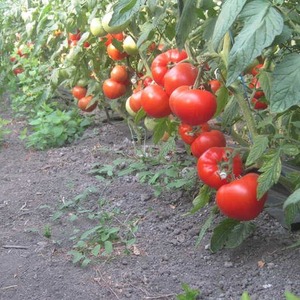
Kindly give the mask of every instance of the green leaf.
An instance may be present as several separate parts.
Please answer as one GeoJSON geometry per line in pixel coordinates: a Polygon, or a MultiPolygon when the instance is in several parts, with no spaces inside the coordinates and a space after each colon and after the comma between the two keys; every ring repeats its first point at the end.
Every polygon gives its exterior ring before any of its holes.
{"type": "Polygon", "coordinates": [[[228,237],[228,239],[226,242],[226,248],[235,248],[239,246],[242,242],[252,234],[255,229],[255,225],[253,223],[249,222],[243,222],[238,224],[233,228],[233,229],[228,237]]]}
{"type": "Polygon", "coordinates": [[[294,221],[296,217],[300,212],[300,189],[298,189],[290,195],[285,201],[283,206],[285,221],[288,226],[290,226],[294,221]]]}
{"type": "Polygon", "coordinates": [[[184,6],[178,22],[176,28],[176,33],[175,37],[177,46],[179,49],[183,49],[185,44],[186,39],[188,38],[189,34],[194,26],[195,26],[196,16],[197,18],[196,9],[196,2],[198,1],[191,0],[187,0],[184,2],[184,6]]]}
{"type": "Polygon", "coordinates": [[[229,96],[228,90],[225,86],[221,86],[221,87],[217,92],[217,109],[215,114],[214,117],[215,118],[221,114],[226,106],[228,102],[229,96]]]}
{"type": "Polygon", "coordinates": [[[197,239],[195,245],[196,248],[201,242],[205,235],[207,231],[211,226],[214,219],[215,215],[214,213],[211,213],[202,226],[197,239]]]}
{"type": "Polygon", "coordinates": [[[85,257],[81,264],[82,267],[86,267],[91,261],[89,258],[85,257]]]}
{"type": "Polygon", "coordinates": [[[160,141],[163,136],[164,135],[167,128],[167,122],[169,121],[168,118],[160,118],[162,119],[158,119],[157,125],[155,126],[153,136],[153,142],[156,144],[160,141]]]}
{"type": "Polygon", "coordinates": [[[240,300],[251,300],[249,293],[246,291],[244,292],[243,293],[240,300]]]}
{"type": "Polygon", "coordinates": [[[274,8],[270,2],[266,0],[254,0],[247,3],[243,9],[240,16],[244,22],[244,26],[236,38],[232,48],[229,54],[229,62],[227,84],[228,85],[235,81],[240,74],[248,65],[252,61],[261,54],[262,50],[271,45],[276,35],[279,35],[283,29],[283,18],[276,8],[274,8]]]}
{"type": "Polygon", "coordinates": [[[273,74],[273,79],[272,90],[270,98],[270,107],[271,111],[276,113],[283,112],[290,108],[291,106],[300,104],[300,71],[299,73],[300,65],[300,54],[296,53],[292,53],[285,56],[281,62],[275,67],[273,74]]]}
{"type": "Polygon", "coordinates": [[[264,153],[268,146],[269,141],[267,136],[261,135],[259,135],[253,138],[253,144],[251,148],[245,164],[248,166],[256,162],[261,156],[264,153]]]}
{"type": "Polygon", "coordinates": [[[219,225],[214,228],[213,233],[210,244],[210,248],[213,253],[217,252],[218,251],[224,247],[231,233],[235,226],[237,226],[240,222],[236,220],[230,219],[227,218],[219,223],[219,225]]]}
{"type": "Polygon", "coordinates": [[[178,294],[176,297],[177,300],[196,300],[198,295],[200,294],[199,290],[194,289],[190,288],[188,284],[184,283],[182,285],[182,289],[184,290],[184,294],[178,294]]]}
{"type": "Polygon", "coordinates": [[[105,253],[108,255],[112,253],[113,251],[113,246],[112,242],[108,241],[105,241],[104,244],[105,249],[105,253]]]}
{"type": "Polygon", "coordinates": [[[85,258],[85,254],[84,256],[81,252],[74,250],[72,250],[68,252],[68,254],[73,256],[72,262],[74,263],[74,264],[78,262],[84,258],[85,258]]]}
{"type": "Polygon", "coordinates": [[[146,114],[147,115],[145,111],[141,108],[137,113],[135,116],[134,121],[135,123],[139,123],[144,117],[145,119],[146,114]]]}
{"type": "Polygon", "coordinates": [[[286,300],[300,300],[300,297],[297,296],[291,293],[292,292],[285,291],[285,296],[286,300]]]}
{"type": "Polygon", "coordinates": [[[101,248],[101,245],[99,244],[97,245],[93,248],[91,252],[95,257],[98,256],[101,248]]]}
{"type": "Polygon", "coordinates": [[[262,166],[259,170],[262,174],[258,177],[258,183],[257,196],[259,200],[275,183],[277,183],[280,176],[282,165],[280,157],[280,153],[281,153],[280,149],[277,149],[277,151],[273,151],[263,156],[263,160],[264,162],[262,166]]]}
{"type": "Polygon", "coordinates": [[[261,70],[258,76],[260,85],[264,92],[266,98],[270,100],[272,88],[272,74],[273,73],[262,70],[261,70]]]}
{"type": "Polygon", "coordinates": [[[226,33],[230,28],[243,8],[246,2],[246,0],[229,0],[225,1],[221,8],[221,11],[217,20],[212,38],[212,40],[213,46],[215,50],[218,48],[220,42],[226,33]]]}
{"type": "Polygon", "coordinates": [[[283,153],[289,156],[297,156],[300,152],[299,146],[298,148],[295,144],[285,144],[281,146],[281,151],[282,149],[283,153]]]}
{"type": "Polygon", "coordinates": [[[205,185],[203,185],[200,190],[200,191],[193,201],[193,207],[189,212],[188,214],[193,214],[204,207],[204,206],[208,204],[208,203],[211,198],[212,190],[209,186],[205,185]]]}

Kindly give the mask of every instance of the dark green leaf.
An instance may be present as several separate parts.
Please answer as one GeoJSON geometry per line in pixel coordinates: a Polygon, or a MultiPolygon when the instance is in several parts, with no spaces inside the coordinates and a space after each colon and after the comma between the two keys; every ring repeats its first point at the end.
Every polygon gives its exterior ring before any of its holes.
{"type": "Polygon", "coordinates": [[[209,201],[211,197],[212,191],[212,190],[209,186],[205,185],[203,185],[200,190],[199,194],[194,198],[193,203],[193,207],[189,212],[189,214],[193,214],[204,207],[209,201]]]}
{"type": "Polygon", "coordinates": [[[233,229],[228,237],[228,239],[226,242],[226,248],[235,248],[239,246],[242,242],[252,234],[255,229],[255,225],[253,223],[249,222],[243,222],[238,224],[233,228],[233,229]]]}
{"type": "Polygon", "coordinates": [[[300,189],[298,189],[290,195],[286,200],[284,203],[283,207],[284,211],[285,219],[286,224],[289,226],[294,222],[295,218],[300,212],[300,189]]]}
{"type": "Polygon", "coordinates": [[[280,149],[277,149],[277,151],[273,151],[269,153],[263,157],[263,162],[264,160],[262,167],[258,171],[262,173],[259,177],[258,182],[257,198],[259,199],[276,183],[277,183],[280,176],[282,165],[280,157],[280,153],[281,153],[280,149]]]}
{"type": "Polygon", "coordinates": [[[299,73],[300,65],[300,54],[296,53],[291,53],[293,54],[286,55],[283,59],[275,68],[273,75],[273,82],[271,95],[270,100],[270,107],[271,111],[276,113],[283,112],[290,108],[291,106],[300,104],[300,71],[299,73]]]}
{"type": "Polygon", "coordinates": [[[214,116],[214,118],[221,114],[221,113],[224,109],[228,102],[229,94],[227,88],[225,86],[221,86],[221,87],[217,92],[217,110],[214,116]]]}
{"type": "Polygon", "coordinates": [[[261,135],[259,135],[253,138],[253,144],[251,148],[248,156],[246,162],[246,166],[248,166],[256,162],[261,156],[264,153],[268,146],[269,141],[267,136],[261,135]]]}
{"type": "Polygon", "coordinates": [[[213,233],[210,244],[211,251],[215,253],[216,252],[222,249],[225,245],[232,231],[240,222],[236,220],[230,219],[226,219],[222,221],[221,221],[218,226],[215,227],[213,233]]]}
{"type": "Polygon", "coordinates": [[[240,74],[248,65],[252,61],[261,54],[262,50],[271,45],[276,35],[279,35],[283,29],[283,19],[278,10],[273,7],[269,1],[265,0],[253,0],[245,5],[240,16],[244,22],[244,26],[236,38],[229,55],[229,62],[227,84],[228,85],[235,81],[240,74]]]}
{"type": "Polygon", "coordinates": [[[225,1],[221,8],[221,11],[217,20],[212,38],[212,40],[213,46],[215,50],[218,48],[220,42],[226,33],[230,28],[234,22],[244,6],[246,2],[246,0],[228,0],[226,1],[225,1]]]}
{"type": "Polygon", "coordinates": [[[196,248],[201,242],[205,235],[207,231],[211,226],[214,219],[215,215],[214,213],[211,213],[202,226],[197,239],[195,244],[196,248]]]}
{"type": "Polygon", "coordinates": [[[295,156],[299,154],[300,152],[300,151],[299,147],[294,144],[285,144],[281,146],[281,151],[282,149],[283,153],[289,156],[295,156]]]}
{"type": "Polygon", "coordinates": [[[196,1],[192,0],[187,0],[184,2],[184,6],[178,22],[176,28],[176,37],[175,35],[177,47],[180,49],[184,49],[185,42],[189,35],[192,29],[195,25],[196,17],[197,17],[196,12],[196,1]]]}
{"type": "Polygon", "coordinates": [[[270,100],[272,88],[272,73],[262,70],[261,70],[259,74],[259,82],[264,92],[266,98],[270,100]]]}

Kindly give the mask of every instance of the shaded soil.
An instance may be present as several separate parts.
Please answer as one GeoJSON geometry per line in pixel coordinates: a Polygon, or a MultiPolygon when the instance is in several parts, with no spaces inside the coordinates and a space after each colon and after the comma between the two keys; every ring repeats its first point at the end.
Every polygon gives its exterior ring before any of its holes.
{"type": "MultiPolygon", "coordinates": [[[[88,130],[80,140],[69,146],[40,152],[26,149],[18,137],[24,125],[21,121],[14,120],[7,126],[11,129],[0,154],[0,300],[25,300],[118,299],[176,299],[176,294],[182,293],[181,283],[187,283],[190,287],[201,291],[200,299],[239,299],[245,289],[252,295],[252,299],[284,299],[284,291],[288,290],[300,295],[300,272],[299,249],[284,249],[300,238],[298,233],[290,233],[264,211],[256,220],[257,231],[237,249],[226,249],[213,255],[208,248],[209,236],[196,248],[195,244],[200,229],[207,216],[206,210],[189,217],[183,215],[191,209],[191,196],[179,191],[167,192],[156,198],[152,187],[139,183],[135,175],[98,179],[89,173],[96,162],[99,166],[110,165],[117,159],[133,153],[134,149],[129,130],[123,122],[104,123],[88,130]],[[136,237],[136,241],[127,252],[123,243],[116,241],[112,255],[100,255],[85,267],[73,263],[70,253],[80,232],[96,226],[105,217],[101,213],[111,214],[107,221],[112,226],[120,226],[120,234],[124,240],[136,237]],[[135,225],[138,231],[132,233],[129,228],[135,225]]],[[[9,117],[3,112],[1,117],[9,117]]]]}

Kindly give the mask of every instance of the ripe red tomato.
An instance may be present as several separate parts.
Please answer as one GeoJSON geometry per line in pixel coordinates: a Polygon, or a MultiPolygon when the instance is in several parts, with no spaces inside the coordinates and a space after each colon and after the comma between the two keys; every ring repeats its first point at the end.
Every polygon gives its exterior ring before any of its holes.
{"type": "Polygon", "coordinates": [[[217,130],[212,130],[210,131],[201,133],[194,141],[191,145],[191,151],[194,156],[198,158],[207,150],[212,147],[225,147],[226,145],[226,140],[224,135],[221,131],[217,130]]]}
{"type": "Polygon", "coordinates": [[[152,78],[148,76],[145,78],[144,77],[143,83],[144,87],[146,87],[153,83],[154,82],[152,78]]]}
{"type": "Polygon", "coordinates": [[[110,78],[118,82],[125,83],[127,83],[129,75],[128,77],[128,74],[127,69],[125,65],[117,65],[111,70],[110,77],[110,78]]]}
{"type": "Polygon", "coordinates": [[[85,43],[84,41],[83,47],[86,48],[90,47],[90,43],[86,41],[85,43]]]}
{"type": "Polygon", "coordinates": [[[267,199],[267,193],[263,195],[262,199],[257,199],[257,193],[258,179],[259,175],[255,173],[249,173],[244,176],[232,182],[222,186],[216,193],[216,201],[217,205],[222,213],[231,219],[235,219],[241,221],[248,221],[253,219],[257,217],[262,211],[265,203],[267,199]]]}
{"type": "Polygon", "coordinates": [[[203,182],[213,188],[218,189],[223,185],[231,181],[237,177],[240,176],[243,170],[242,160],[239,154],[236,154],[232,159],[233,153],[233,149],[225,147],[211,147],[200,156],[197,163],[197,169],[199,177],[203,182]]]}
{"type": "Polygon", "coordinates": [[[77,30],[77,33],[69,33],[69,39],[72,41],[76,41],[80,40],[81,36],[81,34],[79,30],[77,30]]]}
{"type": "Polygon", "coordinates": [[[142,106],[146,113],[150,116],[156,118],[160,118],[168,116],[171,112],[169,105],[169,97],[161,86],[154,84],[145,88],[142,92],[141,100],[142,106]]]}
{"type": "Polygon", "coordinates": [[[112,43],[107,46],[107,53],[111,59],[113,59],[115,61],[121,60],[125,58],[128,55],[126,54],[128,53],[124,52],[119,51],[112,43]]]}
{"type": "Polygon", "coordinates": [[[211,80],[208,82],[212,91],[214,94],[218,91],[221,86],[222,85],[220,81],[216,79],[212,79],[214,80],[211,80]]]}
{"type": "Polygon", "coordinates": [[[165,91],[169,95],[178,87],[185,85],[192,86],[197,78],[198,70],[195,66],[190,63],[178,63],[166,73],[163,79],[165,91]]]}
{"type": "Polygon", "coordinates": [[[133,93],[129,99],[129,103],[130,107],[135,113],[139,111],[142,106],[142,90],[140,90],[135,93],[133,93]]]}
{"type": "Polygon", "coordinates": [[[263,102],[255,98],[252,98],[251,102],[252,102],[254,109],[258,110],[262,110],[267,108],[268,106],[269,105],[265,102],[263,102]]]}
{"type": "Polygon", "coordinates": [[[211,119],[216,112],[217,104],[216,97],[212,93],[205,90],[192,89],[188,86],[181,86],[174,90],[170,97],[169,102],[170,107],[173,113],[183,122],[192,126],[201,124],[205,123],[211,119]]]}
{"type": "Polygon", "coordinates": [[[109,99],[116,99],[122,96],[126,93],[126,85],[109,78],[110,79],[106,79],[103,83],[103,85],[102,87],[104,95],[109,99]]]}
{"type": "Polygon", "coordinates": [[[251,89],[255,89],[256,91],[253,97],[257,99],[258,99],[264,96],[265,95],[261,88],[260,82],[259,82],[258,78],[254,77],[251,81],[249,85],[250,90],[251,89]]]}
{"type": "Polygon", "coordinates": [[[194,141],[201,133],[201,132],[205,132],[210,130],[210,126],[206,123],[203,124],[198,126],[193,127],[187,124],[183,123],[181,123],[178,128],[178,132],[182,140],[187,144],[191,145],[194,141]]]}
{"type": "MultiPolygon", "coordinates": [[[[114,39],[119,41],[123,41],[124,40],[124,36],[123,32],[119,32],[121,33],[112,34],[108,34],[104,37],[106,38],[105,45],[107,46],[112,43],[112,42],[114,39]]],[[[101,40],[104,38],[100,38],[101,40]]]]}
{"type": "Polygon", "coordinates": [[[256,66],[252,68],[251,73],[254,77],[255,76],[260,72],[260,70],[263,66],[263,64],[260,64],[256,65],[256,66]]]}
{"type": "Polygon", "coordinates": [[[23,73],[24,71],[24,69],[22,68],[15,68],[13,71],[13,73],[17,76],[19,74],[23,73]]]}
{"type": "Polygon", "coordinates": [[[86,88],[78,85],[74,86],[72,90],[72,94],[75,98],[80,99],[86,96],[87,90],[86,88]]]}
{"type": "Polygon", "coordinates": [[[97,106],[97,103],[99,102],[95,101],[92,105],[93,97],[92,95],[88,95],[90,96],[86,96],[80,99],[77,104],[80,109],[85,112],[90,112],[94,110],[97,106]]]}
{"type": "Polygon", "coordinates": [[[156,56],[151,65],[151,68],[152,76],[155,82],[160,85],[163,86],[164,82],[163,81],[165,75],[169,70],[171,64],[177,63],[187,58],[187,54],[184,50],[180,51],[177,49],[171,49],[167,51],[162,53],[157,56],[156,56]]]}

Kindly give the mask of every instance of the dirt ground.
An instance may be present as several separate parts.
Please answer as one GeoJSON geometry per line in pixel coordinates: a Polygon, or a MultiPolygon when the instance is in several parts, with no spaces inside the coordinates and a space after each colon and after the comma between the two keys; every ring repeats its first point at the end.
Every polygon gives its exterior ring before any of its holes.
{"type": "MultiPolygon", "coordinates": [[[[18,136],[24,125],[21,121],[13,119],[8,126],[11,131],[0,151],[1,184],[0,191],[0,300],[57,300],[134,299],[176,299],[176,295],[182,292],[181,283],[187,283],[191,288],[201,290],[198,299],[219,300],[239,299],[246,289],[254,300],[284,299],[286,289],[300,296],[300,273],[299,248],[285,249],[299,238],[299,232],[291,233],[281,226],[276,219],[264,212],[256,219],[257,231],[237,249],[226,249],[213,255],[208,248],[209,236],[196,248],[195,244],[201,227],[208,214],[204,211],[191,216],[184,216],[191,208],[191,197],[177,191],[164,193],[162,197],[155,197],[152,187],[139,183],[134,175],[100,179],[90,173],[94,164],[109,165],[133,149],[130,132],[123,122],[104,123],[100,126],[88,129],[80,140],[66,147],[44,151],[27,150],[18,136]],[[112,255],[98,255],[85,267],[73,263],[70,253],[80,232],[96,226],[103,218],[104,213],[111,214],[107,222],[113,221],[123,228],[124,240],[127,234],[135,235],[136,241],[127,254],[124,244],[116,242],[112,255]]],[[[8,118],[7,112],[1,112],[2,117],[8,118]]]]}

